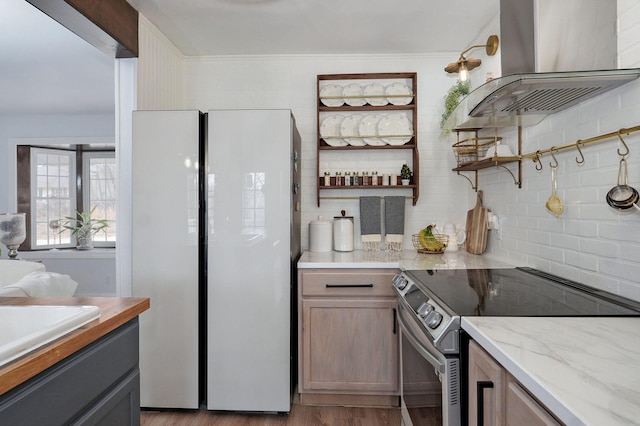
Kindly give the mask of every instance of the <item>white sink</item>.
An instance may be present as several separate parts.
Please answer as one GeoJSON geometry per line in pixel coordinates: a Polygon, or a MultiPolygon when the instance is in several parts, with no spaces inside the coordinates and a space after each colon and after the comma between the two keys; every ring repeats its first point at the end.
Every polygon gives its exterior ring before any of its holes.
{"type": "Polygon", "coordinates": [[[70,332],[95,319],[100,318],[100,312],[98,306],[43,306],[30,305],[26,306],[0,306],[0,366],[5,364],[70,332]]]}

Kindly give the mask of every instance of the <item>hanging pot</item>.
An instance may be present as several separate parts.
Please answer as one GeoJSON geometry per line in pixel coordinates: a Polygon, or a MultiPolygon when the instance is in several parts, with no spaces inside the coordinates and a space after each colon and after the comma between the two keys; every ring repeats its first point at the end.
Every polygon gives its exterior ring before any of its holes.
{"type": "Polygon", "coordinates": [[[612,207],[619,210],[626,210],[634,207],[639,209],[636,203],[637,203],[640,197],[638,191],[634,188],[628,185],[627,161],[623,158],[620,161],[617,185],[612,188],[607,194],[606,199],[608,204],[612,207]]]}

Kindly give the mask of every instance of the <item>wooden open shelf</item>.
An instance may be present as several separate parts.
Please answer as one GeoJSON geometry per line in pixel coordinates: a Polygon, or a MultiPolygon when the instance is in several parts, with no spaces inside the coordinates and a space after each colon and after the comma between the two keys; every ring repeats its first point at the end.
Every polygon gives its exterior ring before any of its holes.
{"type": "MultiPolygon", "coordinates": [[[[317,76],[317,151],[316,174],[318,178],[317,185],[317,204],[320,206],[321,192],[336,190],[374,190],[379,191],[383,194],[400,190],[411,190],[412,205],[416,205],[419,195],[419,159],[417,133],[417,73],[365,73],[361,74],[326,74],[317,76]],[[412,154],[411,168],[413,173],[411,185],[359,185],[355,186],[333,185],[325,186],[321,184],[324,170],[320,170],[320,159],[322,152],[333,151],[371,151],[374,150],[410,150],[412,154]],[[403,145],[357,146],[330,146],[321,138],[320,129],[323,117],[330,113],[345,114],[363,112],[374,112],[383,113],[387,111],[407,111],[411,118],[413,135],[411,139],[403,145]],[[406,105],[398,105],[388,104],[379,106],[367,104],[360,106],[343,105],[334,107],[323,105],[320,93],[324,84],[333,84],[339,80],[344,86],[359,80],[381,80],[381,84],[386,80],[393,81],[408,80],[413,93],[411,101],[406,105]]],[[[366,99],[372,96],[361,96],[366,99]]],[[[410,96],[398,95],[404,97],[410,96]]]]}

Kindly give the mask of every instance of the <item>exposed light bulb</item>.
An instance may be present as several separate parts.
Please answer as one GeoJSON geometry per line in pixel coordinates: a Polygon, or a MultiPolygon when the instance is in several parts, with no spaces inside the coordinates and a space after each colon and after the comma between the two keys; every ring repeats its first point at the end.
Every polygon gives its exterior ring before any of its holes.
{"type": "Polygon", "coordinates": [[[464,63],[461,63],[459,69],[459,80],[462,82],[466,82],[469,78],[469,71],[464,63]]]}

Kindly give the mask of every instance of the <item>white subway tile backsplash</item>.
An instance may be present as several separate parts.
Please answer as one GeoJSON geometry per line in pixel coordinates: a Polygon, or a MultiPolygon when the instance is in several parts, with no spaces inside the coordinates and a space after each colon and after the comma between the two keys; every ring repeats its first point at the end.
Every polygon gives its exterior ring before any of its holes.
{"type": "Polygon", "coordinates": [[[550,246],[550,233],[545,229],[543,228],[539,230],[532,230],[527,233],[528,242],[537,244],[543,246],[550,246]]]}
{"type": "Polygon", "coordinates": [[[573,266],[580,269],[592,271],[597,271],[598,263],[598,256],[582,253],[575,251],[571,250],[567,250],[565,253],[565,257],[564,259],[567,265],[573,266]]]}
{"type": "Polygon", "coordinates": [[[552,262],[557,262],[562,263],[564,260],[565,251],[563,250],[549,247],[545,247],[543,250],[541,246],[541,249],[539,255],[542,259],[546,259],[552,262]]]}
{"type": "Polygon", "coordinates": [[[632,262],[638,262],[638,259],[640,259],[640,244],[621,244],[620,251],[620,259],[632,262]]]}
{"type": "Polygon", "coordinates": [[[599,257],[616,258],[619,256],[619,243],[615,241],[597,237],[592,239],[583,239],[580,243],[580,251],[586,253],[598,255],[599,257]]]}
{"type": "Polygon", "coordinates": [[[640,275],[640,265],[636,262],[628,262],[619,260],[619,259],[610,257],[606,258],[599,258],[599,272],[603,273],[603,274],[620,278],[623,280],[633,281],[637,282],[637,280],[640,275]]]}
{"type": "Polygon", "coordinates": [[[570,202],[574,199],[574,204],[596,203],[601,201],[598,190],[594,188],[578,188],[574,189],[568,189],[564,191],[563,196],[563,200],[570,202]]]}
{"type": "MultiPolygon", "coordinates": [[[[629,297],[632,297],[629,292],[622,293],[620,285],[621,281],[615,277],[604,275],[599,272],[593,272],[589,270],[578,270],[578,281],[590,284],[592,286],[607,291],[617,294],[625,294],[629,297]]],[[[636,300],[640,300],[640,298],[633,298],[636,300]]]]}
{"type": "Polygon", "coordinates": [[[577,221],[568,221],[565,225],[565,233],[568,235],[574,235],[581,238],[595,237],[598,236],[598,222],[581,220],[577,221]]]}
{"type": "MultiPolygon", "coordinates": [[[[620,223],[610,222],[600,224],[598,228],[598,237],[605,238],[620,242],[630,242],[637,243],[640,248],[640,230],[638,227],[639,223],[637,219],[635,222],[628,221],[628,226],[620,226],[620,223]]],[[[626,221],[626,217],[622,216],[619,218],[626,221]]],[[[634,212],[628,212],[629,217],[634,212]]],[[[640,255],[635,259],[640,260],[640,255]]]]}

